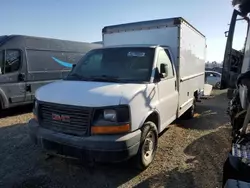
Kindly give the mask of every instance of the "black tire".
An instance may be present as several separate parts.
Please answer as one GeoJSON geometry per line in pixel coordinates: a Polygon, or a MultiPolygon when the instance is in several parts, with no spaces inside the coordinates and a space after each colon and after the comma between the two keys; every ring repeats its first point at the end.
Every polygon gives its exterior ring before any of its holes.
{"type": "Polygon", "coordinates": [[[193,118],[195,113],[196,103],[195,99],[194,98],[192,106],[184,113],[183,117],[185,120],[190,119],[192,119],[193,118]]]}
{"type": "Polygon", "coordinates": [[[215,85],[215,89],[220,89],[221,85],[220,81],[219,83],[218,81],[215,85]]]}
{"type": "Polygon", "coordinates": [[[145,123],[141,129],[142,133],[141,137],[140,146],[137,154],[134,159],[135,166],[140,170],[142,171],[149,167],[152,162],[154,159],[156,152],[158,144],[158,132],[155,123],[149,121],[145,123]],[[153,136],[154,138],[154,142],[147,143],[150,141],[147,139],[151,139],[153,138],[149,136],[153,136]],[[148,152],[146,153],[144,153],[146,149],[151,150],[148,148],[152,147],[154,148],[151,148],[152,152],[150,151],[146,151],[148,152]],[[148,156],[147,157],[147,153],[149,153],[151,153],[150,155],[148,154],[148,156]],[[150,144],[154,144],[151,146],[150,145],[150,144]],[[149,144],[148,146],[145,144],[149,144]]]}

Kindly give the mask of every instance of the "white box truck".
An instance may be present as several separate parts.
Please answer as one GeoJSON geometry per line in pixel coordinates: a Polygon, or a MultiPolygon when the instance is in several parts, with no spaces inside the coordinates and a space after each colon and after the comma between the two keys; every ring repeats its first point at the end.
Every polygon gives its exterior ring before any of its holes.
{"type": "Polygon", "coordinates": [[[190,118],[194,115],[195,102],[203,91],[204,85],[204,80],[206,45],[205,37],[196,29],[181,18],[172,18],[168,19],[157,20],[103,27],[103,38],[104,48],[91,50],[80,60],[64,80],[46,85],[37,90],[33,113],[34,117],[28,123],[30,135],[33,141],[49,151],[53,151],[63,155],[103,162],[119,162],[132,158],[141,169],[147,168],[153,160],[156,152],[159,134],[177,118],[183,115],[190,118]]]}

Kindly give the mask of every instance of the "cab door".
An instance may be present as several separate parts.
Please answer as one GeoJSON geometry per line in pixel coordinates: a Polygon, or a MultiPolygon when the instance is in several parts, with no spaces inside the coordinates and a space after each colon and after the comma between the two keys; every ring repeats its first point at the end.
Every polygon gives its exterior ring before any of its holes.
{"type": "Polygon", "coordinates": [[[160,131],[164,130],[166,127],[176,119],[177,109],[178,103],[178,99],[177,82],[174,68],[173,64],[170,59],[169,54],[167,49],[165,49],[159,48],[158,52],[156,68],[157,68],[157,72],[161,72],[161,64],[168,68],[167,69],[167,73],[161,77],[157,83],[158,92],[159,104],[159,109],[161,117],[161,124],[160,131]]]}

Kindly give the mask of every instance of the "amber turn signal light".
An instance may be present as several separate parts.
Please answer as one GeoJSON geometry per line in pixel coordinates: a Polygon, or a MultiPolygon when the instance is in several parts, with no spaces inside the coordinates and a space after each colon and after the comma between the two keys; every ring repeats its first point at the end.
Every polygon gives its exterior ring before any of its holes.
{"type": "Polygon", "coordinates": [[[122,133],[129,132],[130,130],[130,124],[123,124],[125,125],[109,126],[92,126],[91,129],[91,133],[94,134],[111,134],[122,133]]]}

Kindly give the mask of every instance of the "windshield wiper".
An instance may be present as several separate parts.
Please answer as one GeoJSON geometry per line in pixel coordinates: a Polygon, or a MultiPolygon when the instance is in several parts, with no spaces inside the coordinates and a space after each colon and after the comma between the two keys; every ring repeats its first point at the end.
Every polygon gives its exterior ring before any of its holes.
{"type": "Polygon", "coordinates": [[[121,80],[117,78],[119,77],[113,76],[101,75],[99,76],[93,76],[89,77],[91,78],[95,81],[107,81],[110,82],[108,81],[112,82],[116,82],[121,80]]]}
{"type": "Polygon", "coordinates": [[[102,75],[98,76],[100,75],[96,76],[91,76],[87,77],[79,75],[80,74],[72,73],[74,74],[69,74],[67,78],[65,79],[70,79],[69,77],[73,78],[71,77],[73,77],[79,80],[92,81],[100,81],[113,82],[117,82],[122,80],[118,79],[118,77],[112,76],[102,75]]]}
{"type": "Polygon", "coordinates": [[[70,74],[66,77],[74,77],[80,79],[82,79],[82,76],[78,75],[80,74],[72,73],[74,74],[70,74]]]}
{"type": "Polygon", "coordinates": [[[79,80],[83,80],[92,81],[93,79],[92,78],[79,75],[79,74],[74,73],[69,75],[68,74],[67,80],[69,76],[70,77],[74,77],[78,79],[79,80]]]}

